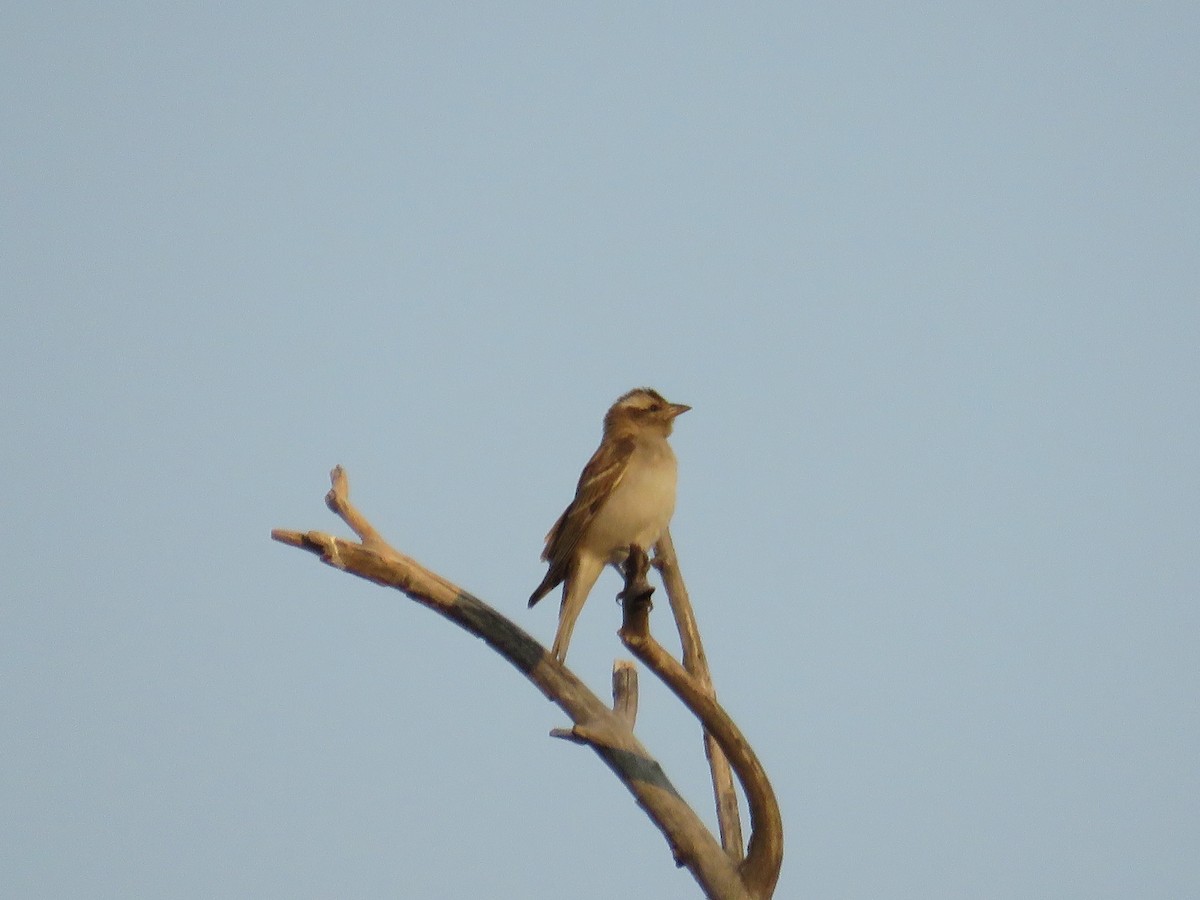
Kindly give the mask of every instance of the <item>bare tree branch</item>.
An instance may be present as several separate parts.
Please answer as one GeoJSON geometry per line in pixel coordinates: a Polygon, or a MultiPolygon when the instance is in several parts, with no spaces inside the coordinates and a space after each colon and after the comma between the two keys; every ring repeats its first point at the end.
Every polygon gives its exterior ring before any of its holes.
{"type": "MultiPolygon", "coordinates": [[[[656,544],[654,564],[660,571],[668,596],[681,641],[683,667],[714,700],[716,696],[694,611],[679,566],[669,528],[656,544]]],[[[741,862],[744,857],[744,847],[737,796],[729,763],[719,745],[710,732],[705,729],[703,739],[706,757],[709,761],[719,828],[723,847],[735,862],[741,862]]]]}
{"type": "Polygon", "coordinates": [[[717,702],[710,685],[706,687],[688,673],[649,633],[650,589],[644,577],[650,564],[641,548],[632,548],[626,566],[626,588],[624,592],[624,622],[619,634],[628,649],[660,678],[698,718],[728,759],[746,792],[752,831],[746,858],[738,868],[750,893],[756,897],[770,897],[777,882],[782,861],[782,821],[777,801],[764,769],[737,726],[717,702]]]}
{"type": "MultiPolygon", "coordinates": [[[[638,679],[635,663],[627,660],[616,660],[614,664],[612,678],[613,712],[629,730],[633,730],[636,719],[638,703],[638,679]]],[[[571,728],[555,728],[550,731],[550,736],[578,743],[587,743],[576,726],[571,728]]]]}
{"type": "MultiPolygon", "coordinates": [[[[340,466],[331,473],[333,487],[325,502],[360,537],[361,544],[316,531],[273,530],[272,537],[279,542],[315,553],[327,564],[376,583],[399,590],[483,640],[523,674],[573,720],[572,737],[589,745],[619,778],[667,840],[678,866],[686,866],[711,900],[758,900],[769,897],[775,881],[753,873],[746,864],[736,868],[696,813],[680,797],[657,762],[634,736],[625,712],[615,713],[531,636],[487,604],[388,545],[349,500],[348,480],[340,466]]],[[[746,787],[755,831],[749,858],[754,859],[759,830],[755,795],[746,787]]],[[[716,715],[701,702],[700,707],[710,718],[716,715]]],[[[717,711],[715,702],[692,690],[717,711]]],[[[722,747],[729,753],[719,731],[714,730],[722,747]]],[[[617,709],[629,708],[617,697],[617,709]]],[[[741,778],[739,760],[731,755],[741,778]]],[[[701,717],[706,727],[711,727],[708,718],[701,717]]]]}

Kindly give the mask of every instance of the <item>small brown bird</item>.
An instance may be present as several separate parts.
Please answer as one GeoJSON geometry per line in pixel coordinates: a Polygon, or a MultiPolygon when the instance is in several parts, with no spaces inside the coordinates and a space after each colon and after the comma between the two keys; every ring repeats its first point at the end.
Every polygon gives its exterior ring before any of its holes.
{"type": "Polygon", "coordinates": [[[676,458],[667,441],[676,417],[690,409],[688,405],[669,403],[654,389],[640,387],[621,396],[606,413],[602,442],[580,476],[575,497],[548,533],[541,559],[550,563],[547,574],[529,599],[530,608],[561,582],[564,586],[558,626],[552,650],[558,661],[564,662],[575,622],[604,565],[623,563],[632,544],[649,551],[668,526],[675,507],[677,472],[676,458]]]}

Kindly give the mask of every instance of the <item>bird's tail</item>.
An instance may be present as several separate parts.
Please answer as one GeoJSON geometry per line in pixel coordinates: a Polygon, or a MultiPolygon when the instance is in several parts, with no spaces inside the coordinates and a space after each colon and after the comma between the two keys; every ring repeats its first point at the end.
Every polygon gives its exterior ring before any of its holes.
{"type": "Polygon", "coordinates": [[[531,608],[536,604],[547,594],[562,582],[565,576],[555,571],[555,567],[551,566],[550,570],[546,574],[544,578],[531,595],[528,602],[528,607],[531,608]]]}

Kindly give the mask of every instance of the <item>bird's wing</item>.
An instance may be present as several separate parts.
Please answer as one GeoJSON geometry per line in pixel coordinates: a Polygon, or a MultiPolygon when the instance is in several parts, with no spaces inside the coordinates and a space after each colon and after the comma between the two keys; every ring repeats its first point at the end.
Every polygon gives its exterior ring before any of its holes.
{"type": "Polygon", "coordinates": [[[631,436],[608,442],[603,442],[585,467],[580,477],[575,497],[547,534],[542,559],[550,563],[549,570],[530,601],[531,606],[546,593],[566,578],[577,547],[600,508],[621,482],[634,451],[635,441],[631,436]]]}

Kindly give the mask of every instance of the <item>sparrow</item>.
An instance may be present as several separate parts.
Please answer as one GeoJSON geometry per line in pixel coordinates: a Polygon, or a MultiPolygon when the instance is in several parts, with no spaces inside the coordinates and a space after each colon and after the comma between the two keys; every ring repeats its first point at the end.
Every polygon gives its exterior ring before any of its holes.
{"type": "Polygon", "coordinates": [[[540,559],[549,563],[548,571],[529,599],[530,608],[562,582],[562,600],[552,653],[560,663],[564,662],[575,623],[589,594],[606,564],[622,565],[632,544],[649,551],[666,529],[674,512],[678,464],[668,441],[675,418],[692,407],[667,401],[653,388],[637,388],[623,395],[610,408],[604,418],[602,441],[580,476],[574,499],[548,532],[540,559]]]}

